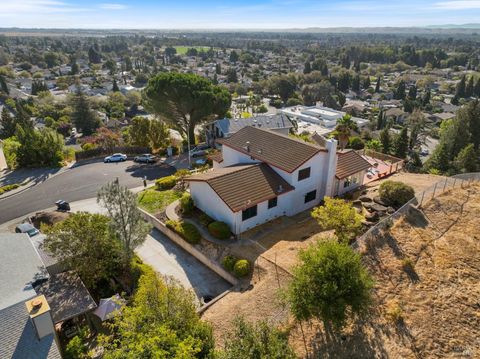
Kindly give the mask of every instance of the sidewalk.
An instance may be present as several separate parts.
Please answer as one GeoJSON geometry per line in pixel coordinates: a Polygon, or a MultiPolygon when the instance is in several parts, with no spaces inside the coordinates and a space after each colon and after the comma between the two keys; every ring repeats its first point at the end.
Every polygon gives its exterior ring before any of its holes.
{"type": "Polygon", "coordinates": [[[188,154],[184,153],[185,154],[182,154],[170,157],[167,157],[164,162],[169,165],[174,167],[178,170],[183,169],[189,169],[188,154]]]}
{"type": "Polygon", "coordinates": [[[3,148],[1,144],[0,145],[0,171],[6,170],[8,169],[5,157],[3,152],[3,148]]]}

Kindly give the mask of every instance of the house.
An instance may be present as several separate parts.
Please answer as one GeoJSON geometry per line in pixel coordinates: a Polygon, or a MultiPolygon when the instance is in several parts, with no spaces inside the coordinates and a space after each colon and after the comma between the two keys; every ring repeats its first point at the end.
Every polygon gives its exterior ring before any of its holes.
{"type": "Polygon", "coordinates": [[[70,272],[60,272],[57,267],[52,266],[56,260],[39,251],[40,243],[31,239],[26,233],[0,233],[0,300],[0,337],[2,341],[0,348],[0,358],[27,359],[52,359],[61,358],[56,328],[68,321],[76,319],[95,309],[97,305],[76,273],[70,272]],[[47,266],[52,272],[47,271],[47,266]]]}
{"type": "MultiPolygon", "coordinates": [[[[333,131],[337,125],[337,121],[347,114],[344,112],[321,106],[314,106],[310,107],[306,106],[294,106],[279,110],[279,112],[287,116],[290,120],[294,121],[298,124],[298,128],[309,127],[304,125],[315,125],[321,128],[316,128],[312,131],[323,134],[327,134],[333,131]]],[[[361,129],[367,126],[369,121],[366,119],[356,117],[352,117],[352,119],[357,125],[361,129]]]]}
{"type": "Polygon", "coordinates": [[[42,263],[31,243],[27,234],[7,234],[0,234],[0,288],[0,336],[1,340],[0,351],[0,358],[53,358],[61,358],[49,305],[46,301],[44,296],[38,296],[34,288],[35,282],[49,278],[42,263]]]}
{"type": "Polygon", "coordinates": [[[191,176],[184,179],[189,183],[191,195],[197,207],[216,220],[225,222],[229,225],[233,233],[238,234],[280,216],[291,216],[318,205],[324,196],[336,196],[351,190],[361,185],[366,171],[371,167],[369,162],[352,150],[337,152],[337,141],[333,139],[323,139],[322,145],[308,143],[273,131],[251,126],[246,126],[227,138],[217,140],[222,146],[222,151],[213,158],[214,168],[207,172],[191,176]]]}
{"type": "Polygon", "coordinates": [[[273,115],[260,115],[248,118],[243,118],[229,119],[225,118],[214,121],[206,125],[205,128],[207,143],[213,146],[216,139],[229,137],[241,129],[247,126],[252,126],[271,130],[286,135],[288,135],[293,126],[290,120],[285,115],[279,114],[273,115]]]}

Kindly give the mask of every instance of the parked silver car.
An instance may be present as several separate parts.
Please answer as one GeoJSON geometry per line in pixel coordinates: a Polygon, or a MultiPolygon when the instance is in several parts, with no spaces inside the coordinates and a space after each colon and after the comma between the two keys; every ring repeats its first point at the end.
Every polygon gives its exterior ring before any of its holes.
{"type": "Polygon", "coordinates": [[[205,156],[207,153],[208,148],[209,150],[209,146],[206,144],[200,144],[190,149],[190,156],[193,157],[198,157],[205,156]]]}
{"type": "Polygon", "coordinates": [[[143,154],[135,157],[134,160],[135,162],[152,163],[156,162],[157,161],[157,157],[151,154],[143,154]]]}
{"type": "Polygon", "coordinates": [[[127,155],[119,153],[118,153],[113,154],[113,155],[105,157],[104,160],[105,163],[116,162],[123,162],[127,160],[127,155]]]}

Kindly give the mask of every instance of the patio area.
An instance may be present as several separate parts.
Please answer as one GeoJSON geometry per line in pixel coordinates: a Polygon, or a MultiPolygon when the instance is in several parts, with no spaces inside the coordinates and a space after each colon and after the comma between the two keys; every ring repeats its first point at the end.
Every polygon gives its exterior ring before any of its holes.
{"type": "Polygon", "coordinates": [[[404,161],[399,158],[381,153],[369,150],[362,150],[358,152],[363,158],[369,162],[372,166],[365,174],[363,184],[367,184],[375,181],[390,175],[397,172],[403,168],[404,161]]]}

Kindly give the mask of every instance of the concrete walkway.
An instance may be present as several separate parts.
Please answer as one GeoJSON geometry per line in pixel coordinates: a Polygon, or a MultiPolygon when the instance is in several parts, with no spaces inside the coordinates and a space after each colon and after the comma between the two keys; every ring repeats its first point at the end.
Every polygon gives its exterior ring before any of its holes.
{"type": "Polygon", "coordinates": [[[5,157],[3,152],[3,148],[1,144],[0,145],[0,171],[7,170],[8,170],[8,168],[5,157]]]}

